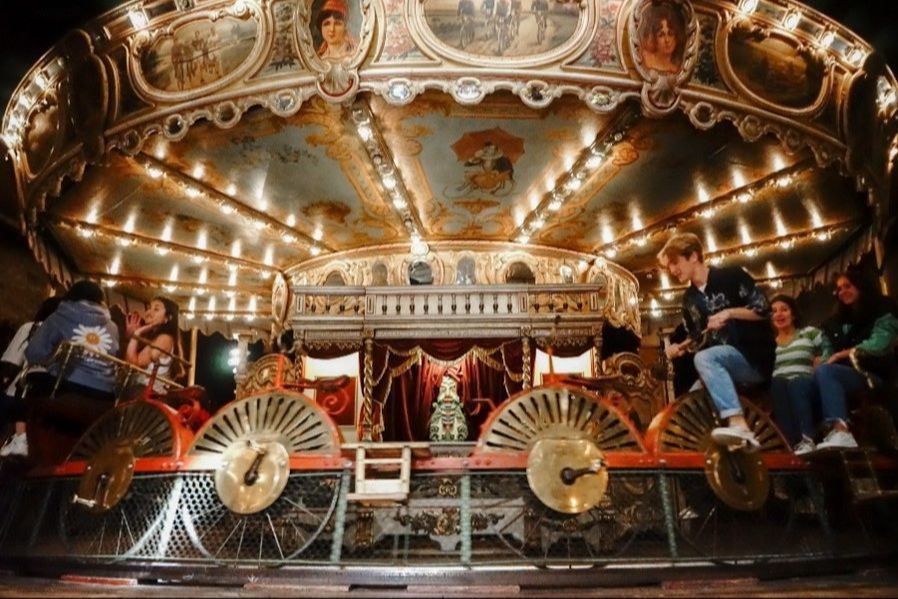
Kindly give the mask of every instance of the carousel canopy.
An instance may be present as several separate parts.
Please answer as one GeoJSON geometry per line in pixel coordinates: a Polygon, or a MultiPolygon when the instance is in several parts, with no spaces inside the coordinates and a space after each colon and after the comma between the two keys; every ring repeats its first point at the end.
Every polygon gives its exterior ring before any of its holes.
{"type": "MultiPolygon", "coordinates": [[[[347,285],[369,285],[378,277],[345,266],[374,255],[435,255],[467,246],[494,253],[557,253],[571,269],[537,276],[536,283],[588,281],[596,261],[614,262],[636,275],[643,320],[676,312],[678,287],[656,268],[655,255],[673,229],[699,234],[712,263],[739,264],[768,285],[797,291],[872,248],[892,217],[889,204],[898,104],[895,78],[871,45],[830,18],[798,2],[763,0],[587,0],[581,3],[532,0],[394,0],[228,1],[161,0],[124,3],[67,34],[24,74],[3,114],[2,133],[9,157],[3,171],[17,220],[39,262],[61,283],[84,275],[103,281],[114,292],[145,300],[159,291],[177,299],[188,314],[268,329],[272,312],[272,287],[279,279],[302,285],[324,285],[333,264],[343,265],[347,285]]],[[[408,284],[406,270],[386,276],[389,284],[408,284]]],[[[439,285],[458,281],[454,268],[436,277],[439,285]]]]}

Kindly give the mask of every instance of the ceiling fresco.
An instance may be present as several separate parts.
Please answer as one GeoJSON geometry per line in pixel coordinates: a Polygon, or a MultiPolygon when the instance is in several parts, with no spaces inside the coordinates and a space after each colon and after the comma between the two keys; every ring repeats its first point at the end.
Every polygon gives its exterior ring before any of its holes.
{"type": "Polygon", "coordinates": [[[333,250],[346,250],[366,245],[398,241],[402,229],[382,195],[357,135],[346,127],[346,116],[340,108],[318,101],[309,103],[298,115],[285,119],[261,111],[249,117],[249,127],[223,130],[210,126],[191,132],[185,143],[166,144],[157,154],[163,156],[162,160],[180,172],[190,173],[199,166],[205,184],[283,223],[296,222],[292,226],[306,238],[320,240],[324,246],[333,250]]]}
{"type": "Polygon", "coordinates": [[[488,102],[469,107],[456,104],[444,95],[433,94],[417,99],[409,106],[398,108],[375,102],[373,107],[386,141],[392,150],[427,231],[434,239],[466,239],[509,240],[524,217],[552,187],[555,180],[569,169],[574,157],[607,125],[609,117],[596,114],[577,102],[559,102],[541,111],[526,110],[515,97],[498,94],[488,102]]]}
{"type": "Polygon", "coordinates": [[[341,36],[323,31],[322,2],[211,0],[196,4],[131,4],[72,34],[25,75],[0,126],[10,154],[24,232],[49,271],[62,264],[143,299],[162,286],[184,304],[258,306],[262,328],[273,281],[283,273],[325,272],[332,263],[352,286],[375,278],[351,260],[383,252],[399,270],[378,278],[405,284],[411,264],[433,259],[434,248],[492,248],[503,256],[547,253],[576,266],[582,283],[601,260],[613,261],[637,276],[643,310],[674,287],[657,273],[655,255],[674,229],[697,232],[715,263],[740,264],[761,279],[809,277],[888,218],[871,198],[887,197],[892,163],[898,154],[898,87],[890,71],[871,57],[872,47],[837,23],[790,0],[731,3],[708,0],[590,0],[577,3],[526,3],[510,18],[499,18],[475,1],[350,0],[341,36]],[[671,40],[662,44],[657,24],[664,23],[671,40]],[[143,10],[146,22],[130,20],[143,10]]]}

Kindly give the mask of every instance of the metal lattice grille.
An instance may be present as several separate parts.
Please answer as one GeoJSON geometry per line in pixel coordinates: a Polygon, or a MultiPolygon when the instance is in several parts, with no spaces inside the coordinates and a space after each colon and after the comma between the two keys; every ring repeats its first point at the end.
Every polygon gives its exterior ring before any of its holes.
{"type": "Polygon", "coordinates": [[[774,476],[771,495],[761,509],[752,512],[732,509],[718,499],[700,474],[682,473],[670,479],[681,557],[698,557],[722,561],[754,558],[827,555],[831,549],[830,540],[823,532],[819,514],[823,506],[810,490],[803,474],[784,474],[774,476]]]}
{"type": "Polygon", "coordinates": [[[75,558],[89,561],[151,560],[155,563],[173,562],[220,563],[252,567],[295,564],[424,566],[593,565],[650,560],[710,560],[725,563],[747,560],[800,559],[825,555],[861,555],[882,549],[876,529],[860,535],[858,521],[826,507],[820,487],[806,472],[774,473],[770,495],[762,509],[752,512],[732,510],[722,503],[708,486],[702,471],[612,470],[606,494],[597,506],[579,515],[560,514],[544,506],[531,492],[524,472],[413,473],[408,502],[400,504],[340,503],[342,472],[292,472],[284,493],[273,505],[253,515],[237,515],[224,508],[216,495],[213,472],[136,475],[129,493],[117,506],[100,516],[70,502],[80,480],[75,477],[25,480],[0,490],[0,505],[7,506],[0,523],[0,558],[18,556],[38,559],[75,558]]]}
{"type": "Polygon", "coordinates": [[[183,492],[181,507],[181,521],[192,544],[202,556],[217,562],[236,562],[264,565],[280,564],[288,560],[303,559],[323,561],[331,554],[331,539],[324,533],[331,521],[339,491],[340,474],[311,474],[295,473],[291,475],[282,494],[272,505],[258,513],[242,515],[230,512],[219,500],[215,489],[214,478],[211,474],[188,476],[183,492]]]}
{"type": "Polygon", "coordinates": [[[166,475],[153,475],[134,478],[126,497],[113,508],[101,514],[95,514],[70,500],[77,490],[79,479],[69,479],[61,484],[60,503],[58,507],[60,537],[69,555],[107,559],[119,559],[140,554],[154,555],[170,503],[177,500],[172,494],[177,478],[166,475]]]}
{"type": "Polygon", "coordinates": [[[480,518],[486,525],[481,532],[473,537],[473,562],[483,564],[527,562],[538,564],[583,563],[666,556],[668,552],[661,497],[656,476],[652,474],[615,471],[610,478],[606,494],[598,505],[580,514],[563,514],[546,507],[531,492],[524,476],[517,473],[474,477],[472,484],[472,519],[480,518]]]}

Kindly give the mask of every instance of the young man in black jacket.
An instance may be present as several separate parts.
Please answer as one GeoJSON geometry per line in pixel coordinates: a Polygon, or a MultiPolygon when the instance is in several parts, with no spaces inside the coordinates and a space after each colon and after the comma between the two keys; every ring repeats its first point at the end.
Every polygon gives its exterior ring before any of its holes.
{"type": "Polygon", "coordinates": [[[704,261],[702,244],[695,234],[679,233],[670,238],[657,256],[659,263],[680,283],[690,283],[683,297],[683,318],[689,337],[681,343],[669,346],[665,352],[671,360],[684,355],[691,347],[700,346],[693,360],[699,376],[726,426],[716,428],[710,433],[716,442],[729,445],[740,444],[754,451],[761,446],[746,422],[736,389],[736,384],[758,384],[769,381],[775,358],[775,337],[770,321],[770,304],[749,274],[740,267],[711,268],[704,261]]]}

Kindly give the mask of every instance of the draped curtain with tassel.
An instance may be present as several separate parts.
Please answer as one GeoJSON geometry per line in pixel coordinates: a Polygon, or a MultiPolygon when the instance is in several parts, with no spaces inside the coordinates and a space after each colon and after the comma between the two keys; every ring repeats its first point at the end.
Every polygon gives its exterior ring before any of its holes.
{"type": "MultiPolygon", "coordinates": [[[[429,440],[428,427],[433,404],[444,376],[448,375],[458,380],[457,390],[466,414],[468,426],[468,440],[476,439],[483,423],[489,415],[490,407],[488,403],[475,400],[489,398],[495,406],[522,389],[523,353],[521,340],[466,339],[462,340],[419,340],[375,342],[373,360],[373,394],[375,427],[382,427],[384,441],[429,440]]],[[[533,355],[527,356],[532,371],[533,355]]]]}

